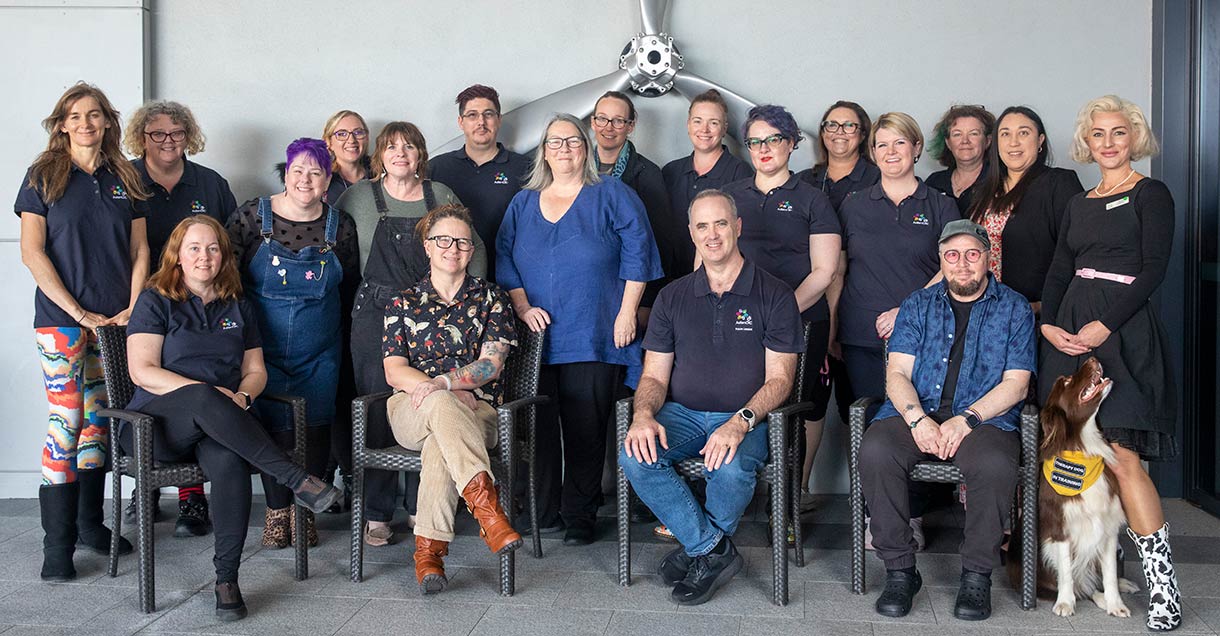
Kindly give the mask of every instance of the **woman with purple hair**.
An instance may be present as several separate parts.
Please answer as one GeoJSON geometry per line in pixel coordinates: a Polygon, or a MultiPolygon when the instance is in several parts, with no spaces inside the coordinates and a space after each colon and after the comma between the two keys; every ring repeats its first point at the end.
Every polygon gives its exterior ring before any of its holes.
{"type": "MultiPolygon", "coordinates": [[[[359,280],[359,252],[355,224],[350,216],[323,201],[332,175],[332,158],[324,141],[301,137],[286,147],[285,191],[250,202],[231,216],[227,229],[242,274],[243,286],[257,313],[268,377],[267,392],[305,397],[308,426],[306,468],[312,474],[324,474],[329,454],[330,427],[335,417],[335,401],[342,350],[341,323],[342,297],[352,297],[359,280]]],[[[262,546],[282,549],[299,538],[291,536],[292,492],[264,474],[267,507],[262,546]]],[[[279,405],[256,403],[259,418],[280,447],[286,449],[294,445],[290,412],[279,405]]],[[[308,545],[317,545],[318,537],[312,513],[307,512],[306,525],[308,545]]]]}

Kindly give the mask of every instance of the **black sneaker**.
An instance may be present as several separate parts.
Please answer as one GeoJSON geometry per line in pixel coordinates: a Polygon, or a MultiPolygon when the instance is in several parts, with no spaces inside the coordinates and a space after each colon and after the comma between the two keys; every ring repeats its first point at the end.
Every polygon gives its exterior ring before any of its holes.
{"type": "Polygon", "coordinates": [[[202,494],[191,492],[186,500],[180,499],[178,517],[175,526],[174,537],[184,538],[207,535],[211,530],[211,526],[208,503],[206,497],[202,494]]]}
{"type": "Polygon", "coordinates": [[[215,587],[216,605],[215,614],[218,620],[225,622],[240,620],[246,617],[248,612],[237,583],[231,582],[217,583],[215,587]]]}
{"type": "Polygon", "coordinates": [[[685,579],[694,559],[686,554],[684,547],[680,546],[667,554],[662,560],[659,567],[659,572],[664,583],[671,586],[675,585],[685,579]]]}
{"type": "Polygon", "coordinates": [[[990,576],[966,570],[962,570],[960,585],[953,612],[955,617],[962,620],[976,621],[985,620],[991,616],[991,581],[990,576]]]}
{"type": "Polygon", "coordinates": [[[324,511],[341,498],[342,494],[337,488],[312,475],[307,478],[295,492],[295,500],[303,506],[316,513],[320,513],[324,511]]]}
{"type": "MultiPolygon", "coordinates": [[[[136,524],[136,498],[134,488],[128,502],[124,509],[124,522],[130,524],[136,524]]],[[[153,522],[158,522],[164,520],[164,515],[159,507],[160,489],[153,489],[149,499],[152,503],[153,517],[153,522]]]]}
{"type": "Polygon", "coordinates": [[[573,522],[567,525],[563,541],[564,545],[577,546],[582,546],[592,544],[595,538],[594,525],[592,521],[585,522],[573,522]]]}
{"type": "Polygon", "coordinates": [[[877,599],[875,607],[877,613],[887,617],[898,618],[906,616],[911,610],[913,598],[922,586],[922,579],[917,570],[913,574],[898,570],[889,570],[887,574],[885,589],[877,599]]]}
{"type": "Polygon", "coordinates": [[[676,584],[671,593],[671,599],[680,605],[696,605],[704,603],[711,599],[714,593],[741,570],[744,560],[726,535],[719,546],[711,552],[694,558],[685,578],[676,584]]]}

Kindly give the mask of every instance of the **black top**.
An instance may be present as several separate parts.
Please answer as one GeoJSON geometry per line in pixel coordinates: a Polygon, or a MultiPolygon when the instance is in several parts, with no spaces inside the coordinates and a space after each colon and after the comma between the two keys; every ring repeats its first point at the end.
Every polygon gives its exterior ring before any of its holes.
{"type": "Polygon", "coordinates": [[[843,247],[847,257],[847,270],[838,311],[839,339],[843,344],[880,349],[883,345],[876,332],[875,321],[880,314],[897,307],[913,292],[924,287],[939,270],[938,239],[944,225],[961,217],[951,198],[927,187],[921,180],[913,193],[896,206],[886,195],[880,183],[848,196],[840,211],[843,222],[843,247]]]}
{"type": "Polygon", "coordinates": [[[925,180],[926,185],[943,193],[955,200],[961,216],[967,218],[969,210],[976,196],[985,182],[989,168],[990,163],[984,160],[982,169],[975,181],[963,191],[959,198],[954,195],[952,180],[952,170],[946,169],[932,173],[925,180]]]}
{"type": "Polygon", "coordinates": [[[661,291],[653,308],[643,343],[645,349],[660,353],[674,353],[674,358],[668,398],[696,411],[734,412],[743,407],[766,381],[765,350],[783,353],[802,353],[805,349],[803,329],[794,296],[788,286],[747,259],[731,289],[720,296],[712,293],[704,267],[671,283],[661,291]]]}
{"type": "MultiPolygon", "coordinates": [[[[722,153],[713,166],[706,174],[698,175],[693,164],[693,154],[670,162],[662,168],[662,176],[669,194],[670,204],[675,224],[684,229],[689,225],[687,215],[691,201],[700,191],[722,188],[729,183],[754,176],[752,168],[722,145],[722,153]]],[[[695,249],[688,232],[684,240],[675,239],[676,248],[674,276],[681,276],[691,273],[695,256],[695,249]]]]}
{"type": "Polygon", "coordinates": [[[852,170],[849,174],[837,181],[833,181],[827,177],[827,164],[818,165],[798,173],[801,178],[828,195],[835,209],[839,210],[845,198],[852,193],[869,187],[879,182],[881,174],[877,166],[861,157],[856,162],[852,170]]]}
{"type": "Polygon", "coordinates": [[[165,244],[173,230],[182,219],[198,214],[205,214],[224,224],[238,205],[227,181],[214,170],[185,159],[182,175],[172,191],[168,192],[150,176],[144,157],[132,161],[151,196],[147,203],[149,210],[147,224],[147,237],[150,250],[151,270],[157,270],[160,256],[165,244]]]}
{"type": "MultiPolygon", "coordinates": [[[[186,378],[235,391],[240,387],[242,361],[246,351],[262,347],[254,308],[244,299],[233,301],[215,300],[205,306],[200,298],[192,294],[182,302],[170,300],[154,289],[145,289],[138,298],[127,328],[127,334],[147,333],[164,336],[161,351],[161,367],[186,378]]],[[[137,410],[157,396],[138,386],[127,408],[137,410]]]]}
{"type": "Polygon", "coordinates": [[[935,419],[942,422],[953,415],[953,402],[960,373],[971,309],[976,301],[964,302],[954,299],[951,294],[948,297],[954,318],[954,329],[953,340],[947,362],[948,366],[944,380],[940,403],[937,410],[935,419]]]}
{"type": "Polygon", "coordinates": [[[1042,300],[1044,286],[1069,200],[1083,189],[1075,171],[1061,168],[1049,168],[1035,178],[1008,219],[1001,236],[1001,245],[1004,267],[1001,281],[1033,302],[1042,300]]]}
{"type": "Polygon", "coordinates": [[[528,179],[531,161],[525,156],[508,150],[497,142],[499,151],[493,159],[481,165],[476,164],[467,154],[464,147],[429,159],[430,178],[449,187],[471,212],[477,232],[487,249],[488,280],[494,280],[494,273],[496,236],[508,205],[514,196],[528,179]]]}
{"type": "MultiPolygon", "coordinates": [[[[58,201],[48,204],[37,190],[29,185],[30,173],[27,169],[13,208],[17,215],[27,212],[44,217],[46,221],[45,251],[66,289],[85,310],[111,317],[125,310],[130,303],[132,266],[130,249],[132,220],[146,217],[147,206],[142,202],[131,199],[119,177],[104,165],[89,175],[73,163],[67,187],[58,201]]],[[[76,327],[79,316],[70,316],[38,289],[35,295],[34,327],[76,327]]]]}
{"type": "Polygon", "coordinates": [[[635,191],[645,207],[657,246],[665,276],[648,283],[640,305],[649,308],[663,286],[676,278],[677,247],[690,240],[685,217],[678,223],[671,209],[669,195],[659,167],[649,159],[637,152],[631,142],[627,142],[629,157],[621,181],[635,191]]]}
{"type": "MultiPolygon", "coordinates": [[[[782,280],[794,291],[811,272],[810,251],[810,235],[823,234],[839,234],[841,230],[838,218],[827,195],[796,175],[791,175],[784,184],[764,194],[756,188],[753,177],[731,183],[723,189],[735,199],[742,225],[742,233],[738,243],[742,254],[766,271],[782,280]]],[[[828,303],[824,296],[803,313],[804,319],[811,322],[829,320],[828,303]]]]}

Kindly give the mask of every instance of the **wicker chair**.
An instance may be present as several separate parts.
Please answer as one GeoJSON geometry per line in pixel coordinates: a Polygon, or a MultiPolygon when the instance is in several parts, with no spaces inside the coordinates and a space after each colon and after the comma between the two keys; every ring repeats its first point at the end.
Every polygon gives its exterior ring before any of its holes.
{"type": "MultiPolygon", "coordinates": [[[[543,344],[545,332],[533,332],[524,323],[517,321],[517,330],[519,345],[513,349],[503,370],[505,403],[498,408],[498,443],[491,456],[492,469],[498,486],[500,503],[503,509],[511,513],[515,461],[518,450],[516,431],[519,424],[525,429],[533,430],[535,406],[546,402],[549,398],[537,395],[543,344]]],[[[373,469],[420,473],[422,467],[420,453],[397,445],[382,449],[367,448],[366,441],[370,414],[376,410],[384,417],[386,403],[392,391],[359,397],[353,401],[353,482],[351,528],[351,580],[358,583],[363,579],[364,470],[373,469]]],[[[515,590],[515,552],[500,555],[500,594],[511,597],[515,590]]],[[[528,498],[532,516],[536,521],[536,499],[532,482],[528,498]]],[[[539,539],[535,533],[535,549],[539,550],[539,539]]]]}
{"type": "MultiPolygon", "coordinates": [[[[1026,405],[1020,414],[1021,454],[1019,469],[1018,491],[1014,499],[1012,519],[1017,519],[1017,502],[1020,502],[1022,575],[1021,606],[1028,611],[1036,607],[1036,590],[1038,507],[1038,441],[1040,426],[1038,411],[1034,405],[1026,405]]],[[[865,427],[865,411],[880,400],[873,398],[861,398],[850,406],[850,447],[849,451],[850,497],[852,513],[852,590],[856,595],[865,593],[865,551],[864,547],[865,503],[862,495],[859,465],[860,448],[865,427]]],[[[916,464],[909,474],[912,481],[944,483],[960,483],[964,481],[960,471],[953,462],[925,461],[916,464]]]]}
{"type": "MultiPolygon", "coordinates": [[[[759,477],[771,485],[770,502],[770,541],[773,559],[773,604],[783,606],[788,604],[788,568],[786,551],[787,541],[786,532],[788,521],[799,519],[799,484],[803,459],[803,445],[795,442],[803,437],[803,419],[799,416],[813,408],[812,402],[799,402],[806,356],[803,352],[798,358],[793,393],[788,404],[767,414],[769,447],[771,460],[760,468],[759,477]]],[[[629,587],[631,579],[630,505],[632,490],[621,466],[616,468],[619,585],[629,587]]],[[[620,453],[633,416],[634,398],[625,398],[616,403],[616,432],[617,446],[620,453]]],[[[701,458],[690,458],[680,462],[673,467],[682,476],[689,480],[706,478],[705,467],[701,458]]],[[[804,566],[803,553],[798,540],[796,546],[797,566],[804,566]]],[[[805,340],[809,337],[809,325],[805,325],[805,340]]]]}
{"type": "MultiPolygon", "coordinates": [[[[103,326],[96,330],[101,350],[105,383],[109,404],[115,407],[99,410],[99,416],[110,418],[110,444],[113,498],[113,528],[108,570],[109,577],[116,577],[118,568],[118,547],[122,518],[122,475],[135,478],[139,603],[142,613],[155,612],[155,592],[153,510],[149,494],[153,489],[170,486],[182,487],[205,482],[207,478],[197,463],[162,463],[153,460],[153,417],[123,408],[130,402],[135,389],[128,371],[126,344],[126,328],[121,326],[103,326]],[[119,420],[128,422],[133,428],[134,456],[124,453],[118,441],[116,429],[119,420]]],[[[304,463],[306,438],[305,399],[297,397],[281,397],[264,393],[259,398],[283,403],[292,407],[295,443],[292,455],[296,463],[304,463]]],[[[302,581],[308,577],[307,542],[298,540],[295,547],[295,578],[302,581]]],[[[303,507],[296,505],[294,532],[299,537],[305,536],[303,507]]]]}

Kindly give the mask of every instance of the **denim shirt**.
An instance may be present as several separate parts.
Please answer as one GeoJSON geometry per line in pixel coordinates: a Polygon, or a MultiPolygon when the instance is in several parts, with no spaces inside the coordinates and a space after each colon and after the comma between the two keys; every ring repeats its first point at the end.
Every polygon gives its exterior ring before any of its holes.
{"type": "MultiPolygon", "coordinates": [[[[997,281],[989,272],[987,289],[971,310],[956,391],[953,400],[953,414],[959,414],[999,384],[1005,371],[1016,370],[1036,371],[1034,317],[1027,298],[997,281]]],[[[924,411],[930,413],[937,409],[941,400],[941,387],[948,369],[948,361],[955,330],[955,323],[946,285],[943,281],[934,286],[916,291],[902,303],[888,346],[888,351],[915,355],[912,380],[924,411]]],[[[1023,403],[1019,402],[1006,412],[983,423],[1005,430],[1016,430],[1023,403]]],[[[899,415],[888,398],[873,420],[899,415]]]]}

